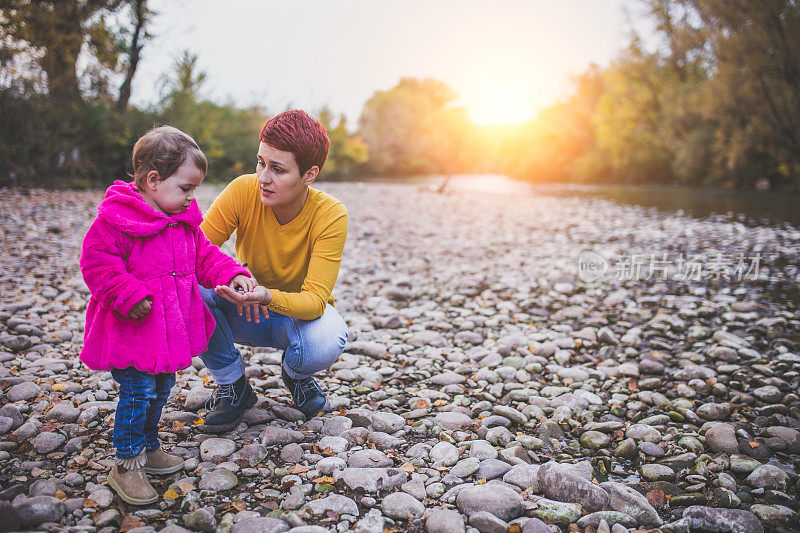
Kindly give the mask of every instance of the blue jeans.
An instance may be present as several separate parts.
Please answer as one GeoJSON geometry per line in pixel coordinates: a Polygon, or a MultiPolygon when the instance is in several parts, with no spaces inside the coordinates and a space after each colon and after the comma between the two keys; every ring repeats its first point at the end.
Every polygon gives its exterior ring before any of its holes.
{"type": "Polygon", "coordinates": [[[308,321],[293,318],[270,311],[266,320],[260,312],[260,322],[246,321],[245,316],[239,316],[236,305],[220,297],[211,289],[200,287],[202,298],[216,319],[216,327],[205,352],[200,357],[218,385],[233,383],[243,376],[245,366],[240,352],[235,348],[234,343],[257,347],[271,347],[285,351],[283,366],[288,375],[294,379],[303,379],[330,367],[343,352],[348,336],[346,324],[334,307],[328,304],[320,318],[308,321]]]}
{"type": "Polygon", "coordinates": [[[119,385],[119,397],[114,421],[113,436],[113,443],[117,451],[116,456],[120,459],[127,459],[138,455],[145,447],[152,450],[160,447],[158,436],[158,423],[172,387],[175,383],[175,373],[148,374],[133,367],[123,369],[113,369],[111,372],[114,379],[119,385]]]}

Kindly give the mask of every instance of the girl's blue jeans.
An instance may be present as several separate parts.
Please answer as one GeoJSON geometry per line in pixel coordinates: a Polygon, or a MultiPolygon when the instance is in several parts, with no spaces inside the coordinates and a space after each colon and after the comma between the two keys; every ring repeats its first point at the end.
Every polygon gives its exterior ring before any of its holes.
{"type": "Polygon", "coordinates": [[[332,305],[327,304],[322,316],[314,320],[306,321],[271,312],[266,320],[260,312],[260,322],[246,321],[245,316],[239,316],[237,306],[220,297],[211,289],[200,287],[202,298],[216,319],[216,327],[206,350],[200,357],[218,385],[234,383],[244,375],[245,364],[240,353],[235,347],[234,343],[257,347],[271,347],[285,351],[283,366],[288,375],[294,379],[303,379],[330,367],[343,352],[348,336],[346,323],[332,305]]]}
{"type": "Polygon", "coordinates": [[[175,383],[175,373],[148,374],[133,367],[122,369],[113,369],[111,373],[114,379],[119,385],[119,398],[114,421],[113,438],[117,459],[127,459],[136,456],[145,448],[153,450],[160,447],[158,436],[158,423],[172,387],[175,383]]]}

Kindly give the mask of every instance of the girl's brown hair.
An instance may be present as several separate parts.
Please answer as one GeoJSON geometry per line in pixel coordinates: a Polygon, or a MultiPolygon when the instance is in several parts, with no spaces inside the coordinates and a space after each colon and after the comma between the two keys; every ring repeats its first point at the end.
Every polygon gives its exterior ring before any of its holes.
{"type": "Polygon", "coordinates": [[[207,161],[206,157],[193,138],[179,129],[169,126],[154,127],[137,140],[133,148],[132,160],[133,168],[132,176],[138,190],[144,190],[146,186],[148,173],[154,170],[158,172],[160,181],[165,180],[174,174],[188,159],[200,170],[205,174],[207,173],[207,161]]]}

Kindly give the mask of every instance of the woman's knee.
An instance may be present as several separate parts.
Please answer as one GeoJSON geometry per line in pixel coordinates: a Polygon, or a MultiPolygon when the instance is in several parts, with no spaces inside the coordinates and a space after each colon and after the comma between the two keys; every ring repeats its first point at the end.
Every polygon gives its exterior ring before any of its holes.
{"type": "Polygon", "coordinates": [[[344,321],[330,304],[321,318],[312,321],[304,322],[298,320],[298,330],[300,334],[299,348],[302,353],[298,357],[297,365],[292,367],[297,373],[309,375],[329,368],[339,357],[343,353],[348,337],[348,330],[344,321]]]}
{"type": "Polygon", "coordinates": [[[328,305],[325,314],[320,318],[325,320],[325,324],[323,325],[324,333],[318,340],[318,344],[317,350],[319,354],[320,364],[324,365],[324,369],[328,368],[340,357],[344,350],[348,336],[348,329],[346,324],[340,315],[332,306],[328,305]]]}

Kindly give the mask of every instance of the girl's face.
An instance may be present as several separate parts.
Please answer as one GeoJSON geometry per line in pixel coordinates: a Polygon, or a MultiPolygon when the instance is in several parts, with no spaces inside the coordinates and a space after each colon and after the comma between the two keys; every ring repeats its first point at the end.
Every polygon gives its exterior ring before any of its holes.
{"type": "Polygon", "coordinates": [[[274,208],[291,207],[305,200],[305,196],[308,185],[313,182],[318,172],[318,167],[314,166],[303,175],[301,175],[293,153],[277,149],[261,141],[258,152],[256,171],[260,192],[260,198],[263,205],[274,208]]]}
{"type": "Polygon", "coordinates": [[[195,190],[203,180],[205,176],[202,170],[187,159],[175,173],[164,180],[159,181],[158,171],[151,171],[147,177],[147,185],[142,194],[143,199],[158,211],[167,215],[173,215],[178,214],[186,210],[194,199],[195,190]]]}

